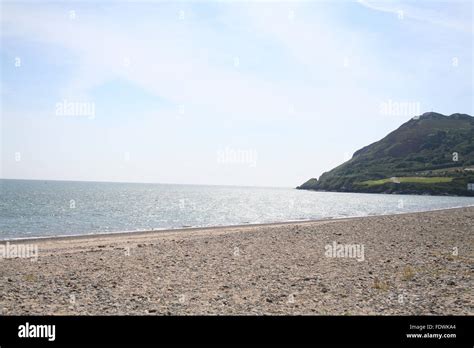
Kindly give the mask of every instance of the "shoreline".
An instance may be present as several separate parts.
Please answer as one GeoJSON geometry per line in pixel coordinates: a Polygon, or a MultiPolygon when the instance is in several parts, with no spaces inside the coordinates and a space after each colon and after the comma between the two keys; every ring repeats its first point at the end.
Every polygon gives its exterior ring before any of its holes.
{"type": "Polygon", "coordinates": [[[382,192],[376,191],[352,191],[326,190],[322,190],[307,188],[300,188],[299,186],[294,188],[297,190],[317,192],[339,193],[366,194],[373,194],[378,195],[383,194],[388,195],[411,196],[418,196],[441,197],[466,197],[470,198],[474,197],[474,193],[462,194],[447,194],[444,192],[438,193],[440,194],[426,192],[422,192],[416,193],[418,192],[394,191],[389,192],[381,191],[382,192]]]}
{"type": "Polygon", "coordinates": [[[419,211],[371,215],[340,217],[332,217],[317,219],[293,220],[277,222],[240,224],[216,226],[197,226],[169,228],[146,230],[138,230],[102,232],[82,234],[62,235],[40,236],[0,239],[0,243],[14,242],[20,244],[22,243],[61,240],[87,239],[96,237],[101,238],[137,235],[147,235],[156,233],[181,232],[207,230],[213,230],[237,228],[269,226],[275,226],[293,224],[301,224],[319,222],[326,222],[366,218],[370,217],[385,216],[395,216],[411,214],[415,214],[433,212],[439,212],[467,208],[474,207],[474,204],[470,205],[419,211]]]}

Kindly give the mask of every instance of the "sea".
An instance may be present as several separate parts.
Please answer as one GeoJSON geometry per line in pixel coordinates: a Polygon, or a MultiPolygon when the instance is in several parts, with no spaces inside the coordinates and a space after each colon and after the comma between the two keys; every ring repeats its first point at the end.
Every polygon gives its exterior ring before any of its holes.
{"type": "Polygon", "coordinates": [[[355,217],[427,211],[459,207],[474,206],[474,197],[459,197],[322,192],[306,191],[287,188],[218,186],[163,184],[53,181],[0,179],[0,240],[122,232],[176,229],[194,227],[223,226],[355,217]]]}

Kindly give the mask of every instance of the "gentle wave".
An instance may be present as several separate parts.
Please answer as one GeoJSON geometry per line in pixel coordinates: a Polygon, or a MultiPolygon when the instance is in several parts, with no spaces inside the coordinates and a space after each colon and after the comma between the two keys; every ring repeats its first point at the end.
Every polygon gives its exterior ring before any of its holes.
{"type": "Polygon", "coordinates": [[[308,221],[313,220],[336,219],[415,212],[474,206],[474,197],[458,197],[341,193],[303,191],[287,188],[265,188],[214,186],[80,182],[10,180],[0,180],[0,239],[18,239],[44,237],[156,231],[208,227],[308,221]]]}

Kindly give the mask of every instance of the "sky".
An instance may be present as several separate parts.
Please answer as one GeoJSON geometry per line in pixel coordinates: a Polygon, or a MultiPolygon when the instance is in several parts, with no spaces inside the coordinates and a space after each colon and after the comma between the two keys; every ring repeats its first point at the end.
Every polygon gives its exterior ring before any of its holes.
{"type": "Polygon", "coordinates": [[[356,150],[380,139],[414,116],[427,112],[473,114],[473,5],[472,1],[262,1],[193,1],[173,2],[151,1],[116,2],[87,0],[73,2],[1,1],[0,178],[170,183],[189,184],[294,187],[348,160],[356,150]]]}

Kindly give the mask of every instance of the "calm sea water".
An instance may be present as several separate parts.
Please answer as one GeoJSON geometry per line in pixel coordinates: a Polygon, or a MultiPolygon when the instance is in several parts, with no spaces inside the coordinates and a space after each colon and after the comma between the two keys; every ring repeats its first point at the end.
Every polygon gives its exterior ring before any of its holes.
{"type": "Polygon", "coordinates": [[[104,232],[131,231],[178,228],[196,226],[211,226],[288,221],[374,215],[420,211],[474,205],[474,198],[344,193],[314,192],[283,188],[268,188],[122,183],[0,180],[0,239],[23,238],[42,236],[84,234],[104,232]]]}

